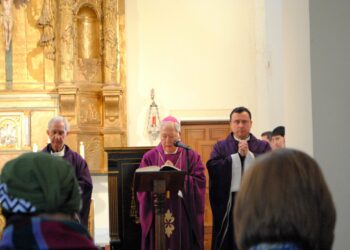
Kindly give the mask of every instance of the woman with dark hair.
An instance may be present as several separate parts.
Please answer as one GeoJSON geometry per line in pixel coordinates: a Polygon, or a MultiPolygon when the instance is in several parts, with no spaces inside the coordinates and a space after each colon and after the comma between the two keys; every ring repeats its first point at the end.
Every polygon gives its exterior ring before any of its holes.
{"type": "Polygon", "coordinates": [[[240,250],[310,250],[328,250],[332,248],[336,216],[335,207],[331,195],[319,166],[311,157],[300,151],[289,149],[281,149],[260,157],[245,174],[236,201],[234,211],[235,238],[240,250]]]}

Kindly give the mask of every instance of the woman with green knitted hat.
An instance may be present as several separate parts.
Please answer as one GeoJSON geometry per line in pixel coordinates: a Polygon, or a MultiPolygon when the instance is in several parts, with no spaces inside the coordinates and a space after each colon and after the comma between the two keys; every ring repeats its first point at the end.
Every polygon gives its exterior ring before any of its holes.
{"type": "Polygon", "coordinates": [[[81,208],[81,200],[80,189],[72,168],[68,162],[58,157],[55,157],[45,153],[26,153],[6,163],[2,171],[0,179],[0,203],[6,220],[6,224],[0,244],[0,249],[98,249],[94,244],[86,229],[74,220],[74,218],[81,208]]]}

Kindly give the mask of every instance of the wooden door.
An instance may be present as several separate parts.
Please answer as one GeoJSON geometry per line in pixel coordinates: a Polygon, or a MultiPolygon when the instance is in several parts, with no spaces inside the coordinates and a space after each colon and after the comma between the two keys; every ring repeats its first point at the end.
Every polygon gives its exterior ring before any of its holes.
{"type": "MultiPolygon", "coordinates": [[[[206,165],[206,163],[209,159],[212,148],[215,143],[219,140],[225,139],[230,132],[229,121],[197,121],[191,122],[187,121],[181,123],[181,138],[184,143],[188,145],[194,150],[200,154],[203,164],[206,165]]],[[[206,189],[205,205],[204,226],[204,244],[205,250],[211,250],[212,220],[212,214],[209,199],[209,182],[207,168],[205,172],[207,182],[206,189]]]]}

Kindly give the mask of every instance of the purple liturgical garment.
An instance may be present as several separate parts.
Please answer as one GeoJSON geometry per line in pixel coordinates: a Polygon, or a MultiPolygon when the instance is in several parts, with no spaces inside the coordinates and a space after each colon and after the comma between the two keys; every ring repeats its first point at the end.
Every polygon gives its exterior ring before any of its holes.
{"type": "MultiPolygon", "coordinates": [[[[204,173],[205,169],[198,154],[192,150],[189,151],[190,165],[190,197],[191,203],[187,204],[187,174],[186,176],[183,190],[181,190],[183,199],[175,192],[170,192],[170,198],[166,198],[165,205],[165,233],[166,249],[174,250],[199,249],[204,249],[204,216],[205,194],[205,187],[206,181],[204,173]],[[189,205],[192,207],[192,224],[194,232],[194,243],[193,248],[190,248],[190,225],[188,221],[189,205]]],[[[154,239],[155,235],[154,228],[154,219],[153,204],[150,192],[138,192],[137,194],[140,206],[140,216],[142,232],[142,250],[153,250],[155,245],[154,239]]],[[[143,157],[140,168],[153,165],[162,166],[168,159],[179,169],[186,171],[186,153],[184,149],[178,148],[176,154],[165,154],[160,143],[157,147],[147,152],[143,157]]]]}
{"type": "MultiPolygon", "coordinates": [[[[89,215],[91,198],[93,186],[91,177],[87,163],[78,153],[72,150],[65,144],[65,150],[63,158],[70,163],[74,167],[74,171],[78,181],[80,187],[82,191],[82,208],[79,215],[80,216],[81,224],[88,226],[88,217],[89,215]]],[[[49,153],[51,152],[51,144],[49,144],[41,151],[49,153]]]]}
{"type": "MultiPolygon", "coordinates": [[[[232,217],[232,210],[234,206],[234,201],[236,192],[231,192],[232,166],[232,160],[231,155],[238,153],[238,141],[233,137],[233,133],[230,133],[225,140],[220,141],[215,144],[209,160],[207,163],[207,167],[209,175],[209,195],[213,218],[212,246],[212,250],[232,250],[237,249],[234,239],[234,229],[232,217]],[[231,206],[227,206],[230,201],[231,206]]],[[[253,153],[255,157],[266,152],[271,150],[270,145],[266,142],[258,139],[251,134],[248,143],[249,151],[253,153]]]]}

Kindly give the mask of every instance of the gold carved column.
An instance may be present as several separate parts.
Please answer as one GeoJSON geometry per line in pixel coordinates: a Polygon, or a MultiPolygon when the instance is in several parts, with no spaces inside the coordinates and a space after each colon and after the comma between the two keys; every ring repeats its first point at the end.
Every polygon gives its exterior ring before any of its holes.
{"type": "Polygon", "coordinates": [[[124,39],[123,35],[124,33],[124,3],[117,0],[105,0],[103,8],[104,18],[104,35],[103,33],[104,41],[104,68],[103,68],[105,79],[103,90],[104,118],[104,126],[103,130],[105,145],[107,147],[117,147],[126,146],[125,117],[124,108],[125,110],[124,90],[123,85],[124,79],[121,77],[122,73],[122,59],[122,49],[121,49],[124,39]]]}
{"type": "MultiPolygon", "coordinates": [[[[75,0],[58,0],[58,14],[56,28],[57,26],[57,55],[56,70],[57,79],[56,83],[58,88],[60,109],[60,114],[67,118],[74,132],[74,130],[77,124],[76,117],[76,104],[77,92],[78,90],[74,83],[73,73],[74,67],[74,56],[73,52],[74,44],[74,37],[75,35],[73,23],[73,11],[75,0]]],[[[75,150],[76,147],[72,146],[75,150]]]]}
{"type": "Polygon", "coordinates": [[[59,0],[58,9],[59,9],[58,14],[58,39],[57,41],[59,50],[57,50],[58,56],[57,68],[58,70],[58,85],[59,89],[63,85],[68,85],[73,84],[73,70],[74,56],[73,52],[74,44],[74,39],[75,33],[73,23],[73,11],[75,0],[59,0]]]}
{"type": "Polygon", "coordinates": [[[85,156],[91,170],[100,170],[106,166],[106,160],[104,154],[104,147],[126,146],[126,132],[125,101],[123,97],[125,86],[121,77],[124,66],[121,66],[121,56],[120,41],[123,41],[120,31],[125,32],[119,21],[120,17],[124,18],[124,2],[116,0],[60,0],[58,4],[57,43],[56,66],[57,86],[60,104],[60,114],[68,118],[71,125],[71,132],[67,142],[73,149],[78,151],[80,142],[85,144],[85,156]]]}

